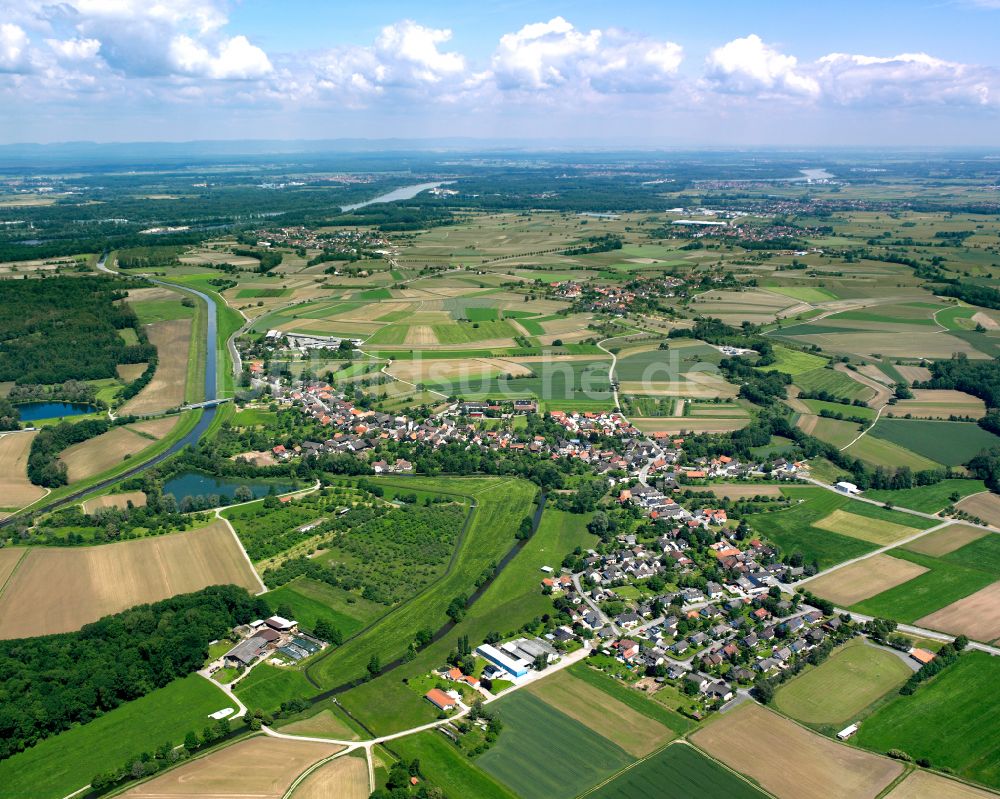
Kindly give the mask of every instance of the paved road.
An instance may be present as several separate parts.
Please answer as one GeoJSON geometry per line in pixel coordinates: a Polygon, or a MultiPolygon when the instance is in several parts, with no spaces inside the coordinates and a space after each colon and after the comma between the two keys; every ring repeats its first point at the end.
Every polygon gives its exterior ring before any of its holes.
{"type": "Polygon", "coordinates": [[[598,616],[603,623],[610,626],[617,636],[621,635],[620,629],[603,611],[590,595],[583,590],[579,574],[573,574],[572,578],[575,588],[584,601],[598,616]]]}

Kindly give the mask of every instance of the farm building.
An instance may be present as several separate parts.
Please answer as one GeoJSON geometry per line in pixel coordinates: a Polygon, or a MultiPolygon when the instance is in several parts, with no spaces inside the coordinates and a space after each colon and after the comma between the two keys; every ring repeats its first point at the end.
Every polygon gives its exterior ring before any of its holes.
{"type": "Polygon", "coordinates": [[[835,484],[835,488],[839,491],[846,494],[861,494],[860,489],[855,484],[845,481],[840,481],[835,484]]]}
{"type": "Polygon", "coordinates": [[[268,642],[261,637],[255,636],[238,644],[225,654],[224,659],[227,666],[237,667],[242,666],[248,666],[255,662],[268,649],[268,642]]]}
{"type": "Polygon", "coordinates": [[[297,627],[297,622],[293,620],[289,620],[279,616],[272,616],[264,621],[264,624],[268,627],[279,632],[294,632],[297,627]]]}
{"type": "Polygon", "coordinates": [[[477,648],[476,653],[491,663],[505,671],[516,679],[525,676],[531,668],[531,664],[526,660],[498,649],[489,644],[483,644],[477,648]]]}
{"type": "Polygon", "coordinates": [[[441,710],[446,711],[452,710],[457,704],[457,699],[449,693],[447,693],[437,688],[433,688],[425,694],[425,698],[441,710]]]}

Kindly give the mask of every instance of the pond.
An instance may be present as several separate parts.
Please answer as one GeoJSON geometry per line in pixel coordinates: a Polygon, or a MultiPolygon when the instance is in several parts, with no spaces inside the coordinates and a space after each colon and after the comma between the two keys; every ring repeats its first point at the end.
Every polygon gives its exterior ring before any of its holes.
{"type": "Polygon", "coordinates": [[[194,471],[185,471],[174,476],[164,483],[163,494],[172,494],[179,501],[188,496],[192,497],[216,495],[232,499],[240,486],[245,486],[250,489],[255,499],[267,496],[273,487],[275,493],[285,493],[294,489],[294,485],[288,482],[280,482],[257,480],[246,478],[221,478],[194,471]]]}
{"type": "Polygon", "coordinates": [[[17,406],[20,421],[30,421],[90,414],[100,410],[95,406],[83,403],[47,402],[40,401],[21,404],[17,406]]]}

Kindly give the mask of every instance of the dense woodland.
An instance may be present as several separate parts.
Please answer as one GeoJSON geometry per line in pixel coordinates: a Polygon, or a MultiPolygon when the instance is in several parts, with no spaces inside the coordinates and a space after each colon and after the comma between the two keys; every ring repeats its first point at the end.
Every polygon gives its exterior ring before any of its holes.
{"type": "Polygon", "coordinates": [[[144,695],[200,668],[208,656],[208,642],[223,637],[231,627],[268,615],[268,608],[262,599],[251,597],[244,589],[229,585],[208,587],[200,591],[133,608],[84,626],[81,631],[33,638],[0,641],[0,759],[4,759],[77,723],[84,723],[121,704],[144,695]]]}
{"type": "Polygon", "coordinates": [[[20,384],[51,384],[73,379],[84,380],[116,377],[116,365],[146,362],[156,350],[148,343],[133,310],[126,304],[115,301],[125,298],[127,288],[141,286],[139,282],[109,277],[86,276],[73,278],[57,277],[40,280],[0,280],[0,381],[15,381],[20,384]],[[128,346],[117,331],[127,328],[135,330],[140,343],[128,346]]]}

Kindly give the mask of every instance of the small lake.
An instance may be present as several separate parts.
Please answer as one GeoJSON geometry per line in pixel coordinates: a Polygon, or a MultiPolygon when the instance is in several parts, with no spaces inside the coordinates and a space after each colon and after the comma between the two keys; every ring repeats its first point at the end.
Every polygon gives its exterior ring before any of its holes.
{"type": "Polygon", "coordinates": [[[341,207],[341,212],[349,212],[373,204],[394,202],[395,201],[412,199],[420,193],[427,190],[451,183],[454,181],[440,181],[436,182],[431,182],[402,187],[364,202],[346,205],[341,207]]]}
{"type": "Polygon", "coordinates": [[[100,410],[95,406],[83,403],[49,402],[30,402],[16,406],[20,421],[34,421],[55,418],[75,416],[95,413],[100,410]]]}
{"type": "Polygon", "coordinates": [[[163,494],[173,494],[176,500],[180,501],[187,496],[194,497],[216,495],[232,499],[240,486],[245,486],[250,489],[255,499],[267,496],[273,487],[275,493],[284,493],[292,490],[296,487],[290,483],[286,483],[236,478],[219,478],[193,471],[178,473],[163,485],[163,494]]]}

